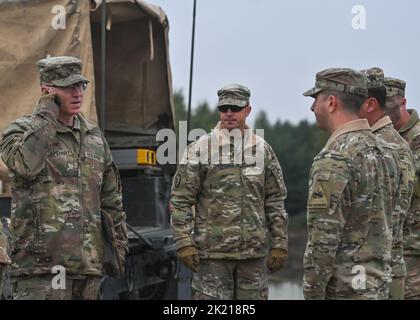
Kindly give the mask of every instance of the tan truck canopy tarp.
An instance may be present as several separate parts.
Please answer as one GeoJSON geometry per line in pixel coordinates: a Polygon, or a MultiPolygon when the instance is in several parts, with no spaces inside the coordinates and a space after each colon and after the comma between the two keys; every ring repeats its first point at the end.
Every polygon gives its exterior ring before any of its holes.
{"type": "MultiPolygon", "coordinates": [[[[0,107],[2,112],[0,119],[0,133],[4,130],[11,121],[25,114],[31,113],[40,94],[39,77],[36,62],[47,56],[69,55],[79,57],[83,62],[83,73],[91,82],[86,90],[82,110],[89,119],[97,122],[97,108],[100,109],[101,41],[100,22],[102,1],[72,0],[27,0],[5,1],[0,0],[0,107]],[[52,20],[57,19],[57,8],[64,8],[66,20],[65,29],[54,29],[52,20]]],[[[152,129],[163,127],[174,128],[175,121],[172,94],[172,82],[168,48],[168,35],[169,27],[166,15],[160,7],[151,5],[139,0],[108,0],[106,83],[107,81],[105,119],[107,128],[126,126],[133,128],[152,129]]]]}
{"type": "Polygon", "coordinates": [[[39,75],[36,62],[48,55],[54,56],[69,55],[81,58],[84,63],[82,72],[91,80],[92,85],[86,90],[83,108],[84,114],[92,120],[96,120],[96,114],[94,94],[92,89],[95,83],[93,66],[92,45],[90,27],[90,2],[85,0],[75,2],[66,0],[48,0],[36,1],[17,1],[0,3],[0,105],[2,112],[0,120],[0,132],[4,130],[11,121],[25,114],[31,113],[40,94],[39,81],[39,75]],[[51,12],[55,5],[62,5],[66,11],[66,30],[55,30],[52,26],[53,17],[57,16],[51,12]]]}
{"type": "MultiPolygon", "coordinates": [[[[0,131],[3,131],[10,122],[20,116],[31,112],[40,94],[39,85],[39,78],[36,61],[47,56],[70,55],[81,58],[83,62],[83,73],[92,81],[85,93],[83,113],[92,120],[97,121],[96,107],[101,107],[94,99],[100,97],[100,77],[100,62],[100,9],[101,1],[73,0],[43,0],[21,1],[0,1],[0,105],[2,112],[0,120],[0,131]],[[66,30],[55,30],[52,26],[52,21],[58,15],[52,12],[56,6],[64,6],[66,15],[66,30]]],[[[106,121],[148,128],[153,127],[158,117],[166,113],[170,120],[169,127],[174,127],[174,116],[172,97],[172,83],[168,50],[168,21],[162,9],[139,0],[108,0],[109,14],[108,18],[106,79],[107,83],[107,102],[106,121]]]]}
{"type": "MultiPolygon", "coordinates": [[[[110,13],[108,21],[107,48],[106,81],[107,85],[106,100],[106,126],[107,130],[125,125],[147,129],[152,128],[165,127],[174,128],[175,124],[172,94],[172,80],[168,48],[169,44],[168,37],[169,27],[166,15],[160,7],[150,5],[142,1],[112,0],[107,1],[110,13]]],[[[99,65],[100,61],[100,0],[95,2],[97,8],[91,16],[92,23],[93,52],[96,78],[98,82],[101,76],[99,65]]],[[[100,101],[100,90],[96,90],[97,107],[100,101]]]]}

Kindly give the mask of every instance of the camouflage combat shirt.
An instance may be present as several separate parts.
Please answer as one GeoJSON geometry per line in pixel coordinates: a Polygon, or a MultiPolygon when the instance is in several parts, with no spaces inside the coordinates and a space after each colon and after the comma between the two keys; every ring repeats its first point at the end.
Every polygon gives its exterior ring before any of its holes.
{"type": "Polygon", "coordinates": [[[283,204],[287,194],[280,165],[271,147],[261,138],[245,130],[243,142],[239,146],[229,138],[229,133],[222,131],[219,123],[210,134],[203,136],[197,141],[189,146],[174,178],[171,197],[172,225],[177,249],[191,245],[196,245],[201,259],[229,259],[236,260],[265,257],[269,248],[280,248],[287,251],[287,228],[288,218],[283,204]],[[258,152],[260,161],[252,163],[249,159],[258,152]],[[196,208],[194,215],[192,208],[196,208]],[[239,161],[234,160],[236,155],[239,161]]]}
{"type": "Polygon", "coordinates": [[[406,223],[404,229],[404,255],[411,256],[420,256],[420,122],[417,111],[413,110],[407,110],[411,115],[407,124],[398,131],[408,143],[410,147],[414,157],[416,173],[416,178],[413,195],[406,223]]]}
{"type": "MultiPolygon", "coordinates": [[[[308,241],[304,257],[304,278],[303,291],[306,299],[380,299],[388,295],[391,278],[392,217],[393,211],[392,194],[394,190],[390,183],[392,179],[387,168],[389,164],[379,141],[371,131],[367,119],[350,121],[333,133],[323,150],[315,157],[310,173],[308,203],[307,208],[308,220],[308,241]]],[[[391,170],[396,170],[396,162],[391,170]]]]}
{"type": "Polygon", "coordinates": [[[387,115],[376,122],[372,127],[372,132],[391,145],[392,148],[397,151],[399,167],[400,167],[400,182],[398,188],[394,213],[393,224],[393,250],[391,266],[393,270],[393,278],[404,277],[407,275],[406,266],[403,257],[403,230],[407,217],[412,197],[415,179],[415,168],[413,155],[408,144],[393,127],[391,120],[387,115]]]}

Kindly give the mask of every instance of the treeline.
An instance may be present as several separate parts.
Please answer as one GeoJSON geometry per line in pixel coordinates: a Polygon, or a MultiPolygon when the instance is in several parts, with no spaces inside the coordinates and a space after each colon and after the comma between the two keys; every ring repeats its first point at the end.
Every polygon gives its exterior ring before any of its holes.
{"type": "MultiPolygon", "coordinates": [[[[306,121],[301,121],[298,125],[294,125],[286,121],[277,120],[274,124],[270,123],[265,112],[261,111],[257,116],[254,124],[250,124],[253,128],[264,129],[264,139],[271,145],[277,156],[282,167],[285,181],[288,192],[288,196],[286,202],[286,208],[289,214],[293,215],[305,212],[306,208],[308,185],[308,177],[310,168],[314,157],[322,148],[325,144],[328,138],[327,134],[317,128],[315,124],[312,124],[306,121]]],[[[210,107],[207,102],[203,102],[193,109],[191,115],[191,124],[190,128],[201,128],[209,132],[219,120],[219,113],[215,107],[210,107]]],[[[174,95],[176,117],[177,121],[182,121],[187,119],[187,108],[184,96],[182,91],[176,91],[174,95]]]]}

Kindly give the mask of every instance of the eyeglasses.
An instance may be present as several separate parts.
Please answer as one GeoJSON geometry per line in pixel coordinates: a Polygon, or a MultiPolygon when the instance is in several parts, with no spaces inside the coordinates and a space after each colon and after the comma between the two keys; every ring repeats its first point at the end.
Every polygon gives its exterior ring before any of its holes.
{"type": "Polygon", "coordinates": [[[69,92],[73,92],[77,90],[85,91],[87,87],[87,83],[83,82],[80,82],[75,84],[63,87],[57,87],[59,88],[69,92]]]}
{"type": "Polygon", "coordinates": [[[229,108],[233,113],[236,113],[241,111],[245,108],[241,107],[232,105],[222,105],[224,106],[219,106],[218,109],[220,112],[224,113],[228,112],[229,108]]]}

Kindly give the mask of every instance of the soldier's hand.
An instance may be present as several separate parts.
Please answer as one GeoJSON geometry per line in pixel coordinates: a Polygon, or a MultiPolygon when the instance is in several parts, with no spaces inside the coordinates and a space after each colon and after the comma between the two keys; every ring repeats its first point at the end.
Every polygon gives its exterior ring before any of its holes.
{"type": "Polygon", "coordinates": [[[282,249],[274,248],[276,249],[271,249],[270,253],[267,259],[267,267],[269,271],[273,273],[274,272],[278,271],[285,263],[287,259],[287,251],[286,251],[282,249]]]}
{"type": "Polygon", "coordinates": [[[51,107],[55,106],[56,107],[60,107],[61,105],[61,101],[57,93],[50,93],[42,96],[41,97],[39,100],[39,104],[50,105],[51,107]]]}
{"type": "Polygon", "coordinates": [[[177,252],[179,260],[185,265],[193,271],[196,272],[198,271],[199,262],[199,258],[197,249],[193,246],[188,246],[180,249],[177,252]]]}
{"type": "Polygon", "coordinates": [[[61,106],[61,102],[60,97],[56,94],[54,94],[54,100],[56,104],[60,109],[61,106]]]}
{"type": "Polygon", "coordinates": [[[60,103],[59,98],[57,94],[48,94],[41,96],[41,97],[36,108],[36,112],[43,115],[53,117],[51,118],[57,119],[58,115],[60,111],[60,107],[59,105],[60,103]]]}

